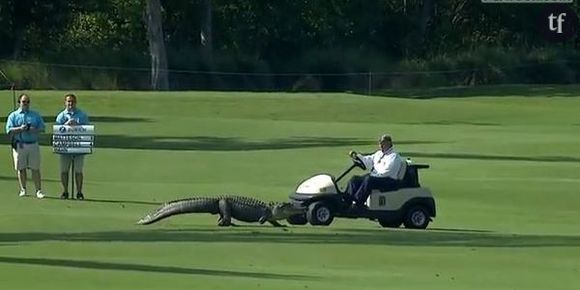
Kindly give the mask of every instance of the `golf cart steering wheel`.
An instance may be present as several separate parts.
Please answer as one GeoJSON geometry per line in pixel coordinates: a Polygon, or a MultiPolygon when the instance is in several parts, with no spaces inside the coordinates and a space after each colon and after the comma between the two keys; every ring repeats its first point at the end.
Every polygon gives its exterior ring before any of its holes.
{"type": "Polygon", "coordinates": [[[357,152],[352,151],[350,155],[351,158],[354,164],[363,170],[366,170],[366,166],[362,160],[356,153],[357,152]]]}

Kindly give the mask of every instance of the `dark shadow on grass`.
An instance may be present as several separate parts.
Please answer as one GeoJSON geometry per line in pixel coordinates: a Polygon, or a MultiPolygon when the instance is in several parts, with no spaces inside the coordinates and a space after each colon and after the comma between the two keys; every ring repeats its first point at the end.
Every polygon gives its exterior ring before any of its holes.
{"type": "Polygon", "coordinates": [[[380,97],[408,98],[419,99],[450,98],[461,98],[489,96],[494,97],[512,96],[521,97],[579,97],[578,86],[539,85],[492,85],[488,86],[450,87],[421,88],[411,89],[390,89],[373,92],[373,96],[380,97]]]}
{"type": "Polygon", "coordinates": [[[161,229],[149,226],[143,226],[140,230],[128,231],[91,232],[75,233],[44,233],[40,232],[10,233],[0,233],[0,242],[12,243],[19,242],[37,242],[56,241],[79,242],[200,242],[265,243],[320,245],[336,244],[404,246],[455,247],[495,247],[502,248],[555,247],[580,247],[580,235],[533,235],[489,233],[454,231],[421,231],[377,229],[366,232],[353,232],[346,230],[331,230],[319,229],[315,232],[293,232],[294,228],[290,227],[283,230],[269,228],[262,226],[257,226],[229,228],[208,228],[200,229],[196,228],[176,230],[161,229]]]}
{"type": "Polygon", "coordinates": [[[274,279],[311,280],[317,278],[312,276],[279,274],[269,273],[232,271],[222,270],[214,270],[198,268],[189,268],[170,266],[159,266],[139,264],[130,264],[92,261],[84,260],[53,259],[51,258],[25,258],[0,256],[0,263],[48,266],[57,267],[64,267],[68,268],[125,271],[133,271],[153,273],[186,274],[184,275],[199,275],[248,278],[267,279],[274,279]]]}
{"type": "MultiPolygon", "coordinates": [[[[16,172],[14,176],[1,176],[0,174],[0,180],[2,180],[6,181],[11,180],[17,182],[16,172]]],[[[42,178],[43,181],[56,182],[60,182],[60,180],[58,180],[50,178],[42,178]]]]}
{"type": "Polygon", "coordinates": [[[67,199],[62,199],[59,197],[45,196],[45,199],[55,200],[68,201],[88,202],[101,203],[109,203],[122,205],[126,204],[147,205],[159,205],[163,203],[161,202],[149,201],[127,200],[120,200],[102,199],[86,198],[82,200],[74,199],[73,198],[67,199]]]}
{"type": "Polygon", "coordinates": [[[470,229],[454,228],[429,228],[429,231],[433,231],[450,232],[454,232],[473,233],[493,233],[493,231],[487,230],[470,229]]]}
{"type": "Polygon", "coordinates": [[[163,202],[147,201],[126,200],[117,200],[101,199],[97,199],[87,198],[83,200],[83,202],[87,202],[106,203],[127,204],[148,205],[161,205],[162,203],[163,202]]]}
{"type": "Polygon", "coordinates": [[[111,148],[161,150],[223,151],[292,149],[300,148],[329,147],[364,145],[368,145],[368,140],[363,140],[352,138],[293,138],[275,139],[263,141],[253,141],[236,138],[204,136],[190,137],[180,137],[146,136],[142,137],[132,136],[105,135],[97,137],[97,147],[111,148]]]}
{"type": "Polygon", "coordinates": [[[0,180],[6,181],[10,180],[11,181],[17,181],[17,177],[15,176],[0,176],[0,180]]]}
{"type": "Polygon", "coordinates": [[[498,123],[480,122],[456,121],[442,120],[437,120],[439,121],[435,121],[413,122],[406,122],[398,123],[396,124],[415,125],[462,125],[481,126],[500,126],[502,125],[498,123]]]}
{"type": "MultiPolygon", "coordinates": [[[[427,231],[434,232],[449,232],[472,233],[494,233],[494,231],[486,230],[474,229],[470,229],[448,228],[434,228],[430,227],[427,231]]],[[[372,234],[377,232],[377,229],[365,229],[351,228],[347,229],[343,228],[338,228],[336,229],[330,228],[328,229],[334,231],[338,232],[357,233],[372,234]]],[[[379,227],[380,229],[380,226],[376,226],[379,227]]]]}
{"type": "MultiPolygon", "coordinates": [[[[96,125],[99,123],[118,123],[141,122],[151,122],[151,119],[142,118],[136,117],[130,117],[108,116],[89,116],[90,122],[96,125]]],[[[56,119],[56,116],[43,116],[43,121],[48,125],[53,125],[56,119]]],[[[49,132],[51,129],[46,131],[49,132]]]]}
{"type": "Polygon", "coordinates": [[[580,158],[565,156],[542,156],[530,157],[526,156],[492,155],[473,154],[463,153],[435,153],[413,152],[404,152],[400,154],[404,156],[413,157],[440,158],[445,159],[459,159],[478,160],[501,161],[521,161],[544,162],[565,162],[576,163],[580,162],[580,158]]]}
{"type": "MultiPolygon", "coordinates": [[[[103,123],[117,123],[140,122],[151,122],[151,119],[136,117],[130,117],[108,116],[91,116],[90,114],[89,119],[92,124],[103,123]]],[[[43,121],[47,125],[54,125],[56,118],[56,116],[42,116],[43,121]]],[[[6,119],[8,115],[4,114],[0,118],[6,119]]],[[[49,132],[48,127],[46,132],[49,132]]]]}
{"type": "MultiPolygon", "coordinates": [[[[203,136],[186,137],[182,136],[138,136],[116,135],[97,135],[95,139],[95,148],[135,149],[158,150],[180,150],[203,151],[237,151],[289,149],[325,147],[357,146],[368,145],[373,145],[377,142],[372,138],[366,139],[331,137],[294,137],[259,141],[247,140],[239,138],[203,136]]],[[[399,144],[424,144],[437,143],[432,141],[412,140],[403,140],[396,143],[399,144]]],[[[46,146],[51,146],[51,134],[44,134],[40,140],[40,144],[46,146]]],[[[8,138],[1,138],[0,143],[8,146],[9,143],[8,138]]]]}
{"type": "MultiPolygon", "coordinates": [[[[202,136],[192,137],[177,137],[143,136],[109,135],[96,136],[96,148],[136,149],[153,150],[215,151],[243,151],[266,150],[295,149],[304,148],[357,146],[376,145],[374,140],[352,138],[310,137],[299,137],[261,141],[253,141],[236,138],[202,136]]],[[[522,161],[545,162],[580,162],[580,158],[565,156],[540,156],[530,157],[526,156],[492,155],[461,153],[435,153],[413,152],[402,152],[402,155],[410,157],[419,157],[453,159],[489,160],[494,161],[522,161]]],[[[420,144],[433,144],[442,142],[415,140],[403,140],[396,143],[403,145],[420,144]]],[[[50,146],[50,135],[44,135],[40,143],[45,146],[50,146]]],[[[8,138],[1,138],[0,143],[8,146],[8,138]]]]}

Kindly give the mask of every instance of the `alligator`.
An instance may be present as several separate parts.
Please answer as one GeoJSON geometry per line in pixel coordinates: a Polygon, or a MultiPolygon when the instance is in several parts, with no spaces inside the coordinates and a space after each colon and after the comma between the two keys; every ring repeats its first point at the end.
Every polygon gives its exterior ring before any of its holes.
{"type": "Polygon", "coordinates": [[[232,218],[241,221],[250,223],[255,222],[262,224],[267,222],[276,227],[284,226],[277,222],[296,214],[303,213],[304,209],[294,207],[291,203],[285,202],[265,202],[251,197],[228,195],[223,196],[209,197],[195,197],[171,201],[162,205],[162,206],[153,212],[148,214],[139,220],[137,224],[145,225],[154,223],[158,221],[174,215],[193,213],[202,213],[219,214],[218,226],[235,226],[232,222],[232,218]]]}

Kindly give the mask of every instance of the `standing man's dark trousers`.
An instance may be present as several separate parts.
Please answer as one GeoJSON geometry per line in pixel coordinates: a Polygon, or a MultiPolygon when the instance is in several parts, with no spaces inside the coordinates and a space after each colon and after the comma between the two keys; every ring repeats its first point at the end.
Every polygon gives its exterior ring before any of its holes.
{"type": "Polygon", "coordinates": [[[348,184],[347,192],[354,200],[357,205],[360,206],[364,205],[368,197],[373,189],[377,189],[382,191],[386,191],[395,190],[398,188],[398,181],[388,177],[373,177],[367,174],[363,176],[353,176],[348,184]]]}

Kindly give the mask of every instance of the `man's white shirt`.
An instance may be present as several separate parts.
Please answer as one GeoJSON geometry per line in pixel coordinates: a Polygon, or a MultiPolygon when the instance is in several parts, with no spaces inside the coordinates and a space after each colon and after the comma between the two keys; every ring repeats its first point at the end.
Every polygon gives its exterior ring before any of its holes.
{"type": "Polygon", "coordinates": [[[398,173],[402,165],[403,161],[399,154],[394,151],[393,146],[386,151],[379,150],[374,153],[370,155],[365,155],[357,154],[360,159],[362,160],[366,167],[371,169],[370,175],[374,177],[388,177],[394,179],[398,179],[398,173]]]}

